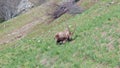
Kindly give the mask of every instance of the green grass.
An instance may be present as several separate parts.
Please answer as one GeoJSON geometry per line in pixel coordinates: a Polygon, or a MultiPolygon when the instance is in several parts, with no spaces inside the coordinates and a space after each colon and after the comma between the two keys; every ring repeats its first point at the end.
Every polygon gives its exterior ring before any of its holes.
{"type": "MultiPolygon", "coordinates": [[[[48,25],[42,24],[37,25],[35,28],[33,28],[31,33],[30,33],[24,38],[15,42],[9,44],[3,45],[1,45],[0,50],[0,67],[3,68],[38,68],[36,67],[41,68],[97,68],[95,67],[102,68],[116,68],[120,66],[120,58],[119,60],[120,54],[120,27],[120,8],[119,10],[120,3],[119,5],[120,1],[118,1],[118,3],[111,5],[108,7],[105,5],[107,4],[109,0],[107,1],[102,0],[97,4],[92,7],[88,10],[81,14],[76,15],[76,16],[69,19],[68,15],[64,15],[60,18],[56,20],[52,23],[48,25]],[[55,44],[54,38],[53,38],[55,33],[64,29],[65,27],[65,23],[67,23],[72,26],[71,29],[74,29],[74,24],[78,25],[76,27],[76,31],[74,37],[77,35],[77,38],[71,42],[60,46],[55,44]],[[67,18],[68,18],[68,20],[64,19],[67,18]]],[[[118,0],[114,0],[116,1],[118,0]]]]}

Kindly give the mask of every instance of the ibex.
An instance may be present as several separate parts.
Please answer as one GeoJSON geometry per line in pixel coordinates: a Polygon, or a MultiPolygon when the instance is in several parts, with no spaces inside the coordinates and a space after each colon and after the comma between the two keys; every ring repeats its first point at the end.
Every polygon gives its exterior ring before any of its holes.
{"type": "Polygon", "coordinates": [[[55,35],[56,44],[62,44],[68,41],[71,41],[72,40],[72,36],[74,32],[71,32],[69,27],[68,26],[65,30],[57,33],[55,35]]]}

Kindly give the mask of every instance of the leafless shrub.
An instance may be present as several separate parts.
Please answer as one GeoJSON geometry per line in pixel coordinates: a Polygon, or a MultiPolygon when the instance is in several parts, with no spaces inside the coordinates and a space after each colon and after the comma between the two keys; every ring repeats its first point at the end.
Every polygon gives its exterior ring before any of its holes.
{"type": "Polygon", "coordinates": [[[67,2],[63,2],[62,4],[58,5],[57,4],[55,5],[59,7],[52,13],[51,12],[51,16],[55,19],[66,13],[73,14],[78,14],[83,12],[83,8],[80,7],[75,4],[78,0],[71,0],[67,2]]]}

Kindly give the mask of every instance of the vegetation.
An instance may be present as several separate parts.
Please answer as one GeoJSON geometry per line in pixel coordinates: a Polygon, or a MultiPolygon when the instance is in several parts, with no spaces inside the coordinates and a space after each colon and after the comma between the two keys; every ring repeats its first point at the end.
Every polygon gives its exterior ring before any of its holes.
{"type": "MultiPolygon", "coordinates": [[[[115,2],[111,4],[108,4],[112,1],[110,0],[101,0],[96,4],[92,6],[92,7],[81,14],[79,14],[71,18],[66,14],[62,16],[48,25],[44,24],[39,24],[31,30],[33,32],[31,32],[25,37],[20,40],[12,42],[8,44],[1,45],[0,50],[0,67],[3,68],[51,68],[97,68],[95,67],[102,68],[118,68],[120,65],[120,58],[119,60],[120,54],[119,55],[120,51],[120,22],[120,11],[119,7],[120,5],[120,1],[118,0],[114,0],[115,2]],[[68,43],[61,45],[60,46],[55,44],[54,35],[55,33],[64,29],[67,22],[73,31],[74,27],[75,27],[74,24],[77,24],[75,33],[73,37],[77,36],[76,39],[68,43]]],[[[0,33],[2,37],[4,35],[0,33]]],[[[0,26],[3,25],[2,23],[0,26]]]]}
{"type": "Polygon", "coordinates": [[[0,23],[1,23],[5,20],[2,19],[0,19],[0,23]]]}

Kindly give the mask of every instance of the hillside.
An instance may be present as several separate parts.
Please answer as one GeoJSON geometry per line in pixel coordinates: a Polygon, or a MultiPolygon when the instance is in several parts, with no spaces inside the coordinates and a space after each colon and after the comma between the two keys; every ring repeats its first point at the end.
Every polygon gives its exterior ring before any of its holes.
{"type": "Polygon", "coordinates": [[[67,14],[62,15],[61,17],[55,20],[49,24],[45,24],[48,23],[50,19],[48,18],[50,17],[45,14],[47,10],[51,11],[51,6],[42,5],[38,7],[32,9],[31,11],[21,15],[21,16],[14,18],[13,19],[3,23],[0,23],[0,42],[9,39],[16,37],[15,35],[5,36],[11,34],[12,32],[22,30],[23,27],[29,24],[34,22],[35,25],[30,28],[26,33],[26,35],[19,39],[16,39],[5,44],[1,44],[0,47],[0,68],[119,68],[120,66],[120,58],[119,60],[120,54],[120,25],[120,11],[119,7],[120,5],[120,1],[118,0],[101,0],[94,4],[93,5],[93,0],[89,0],[92,2],[90,2],[87,0],[83,0],[79,2],[78,1],[78,5],[82,6],[87,10],[81,14],[78,14],[74,16],[67,14]],[[74,27],[76,28],[75,32],[73,36],[75,38],[73,41],[66,43],[62,45],[56,45],[54,38],[55,33],[65,29],[66,25],[66,23],[70,26],[72,31],[73,31],[74,27]],[[38,9],[42,9],[41,11],[38,9]],[[44,8],[47,7],[46,9],[44,8]],[[40,20],[43,19],[45,20],[40,20]],[[76,24],[77,26],[74,25],[76,24]]]}

